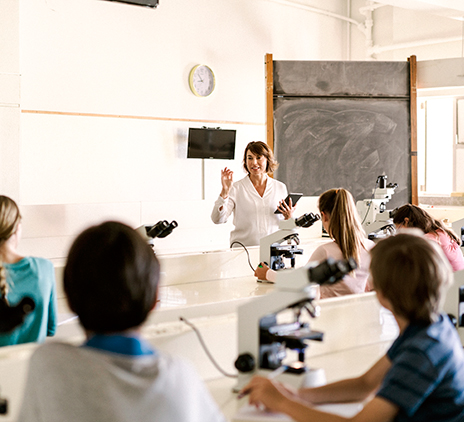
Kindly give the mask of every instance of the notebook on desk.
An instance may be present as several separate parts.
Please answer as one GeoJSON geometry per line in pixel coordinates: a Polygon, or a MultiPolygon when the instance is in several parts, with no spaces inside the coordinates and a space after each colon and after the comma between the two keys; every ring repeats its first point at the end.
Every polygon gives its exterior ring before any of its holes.
{"type": "MultiPolygon", "coordinates": [[[[254,406],[248,404],[241,407],[233,417],[231,422],[290,422],[294,420],[287,415],[280,413],[270,412],[265,410],[259,409],[254,406]]],[[[360,403],[339,403],[335,404],[326,404],[313,407],[318,410],[346,417],[352,417],[361,411],[364,406],[360,403]]]]}

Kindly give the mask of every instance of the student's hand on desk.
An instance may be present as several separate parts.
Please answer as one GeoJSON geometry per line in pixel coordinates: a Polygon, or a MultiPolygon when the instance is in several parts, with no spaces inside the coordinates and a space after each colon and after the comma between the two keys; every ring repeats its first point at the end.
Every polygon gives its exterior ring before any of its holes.
{"type": "Polygon", "coordinates": [[[280,382],[274,381],[264,377],[256,376],[252,378],[249,384],[242,389],[239,395],[249,395],[249,403],[257,407],[263,406],[272,411],[279,412],[283,410],[285,403],[294,400],[299,400],[299,396],[297,391],[289,388],[280,382]]]}
{"type": "Polygon", "coordinates": [[[285,220],[287,220],[291,218],[295,210],[296,206],[293,206],[291,197],[289,200],[289,204],[288,204],[283,200],[282,199],[279,203],[278,209],[282,214],[283,215],[285,220]]]}
{"type": "Polygon", "coordinates": [[[266,264],[262,262],[262,263],[259,264],[255,271],[254,276],[258,278],[260,280],[267,280],[266,275],[269,268],[266,264]]]}

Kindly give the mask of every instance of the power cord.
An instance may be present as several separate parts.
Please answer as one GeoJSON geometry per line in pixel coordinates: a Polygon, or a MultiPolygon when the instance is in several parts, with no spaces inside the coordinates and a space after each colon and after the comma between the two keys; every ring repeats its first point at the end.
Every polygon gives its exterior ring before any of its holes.
{"type": "Polygon", "coordinates": [[[218,364],[208,349],[203,339],[201,334],[195,325],[193,324],[185,318],[183,317],[179,317],[180,320],[186,324],[191,327],[197,336],[205,352],[211,361],[218,371],[222,373],[224,376],[232,378],[238,378],[238,375],[234,374],[230,374],[224,371],[218,364]]]}
{"type": "Polygon", "coordinates": [[[363,220],[361,224],[365,224],[364,223],[366,219],[370,209],[372,205],[373,199],[374,199],[376,190],[378,187],[380,179],[380,176],[379,176],[376,181],[375,185],[371,198],[369,205],[363,220]]]}
{"type": "Polygon", "coordinates": [[[251,264],[249,252],[244,244],[238,241],[235,241],[231,243],[230,248],[235,244],[242,246],[247,254],[248,259],[248,263],[254,274],[255,270],[251,264]]]}

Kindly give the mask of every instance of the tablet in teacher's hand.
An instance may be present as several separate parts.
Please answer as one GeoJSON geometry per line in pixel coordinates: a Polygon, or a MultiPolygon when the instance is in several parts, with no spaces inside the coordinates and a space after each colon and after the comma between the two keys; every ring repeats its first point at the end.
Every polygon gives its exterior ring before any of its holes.
{"type": "MultiPolygon", "coordinates": [[[[292,206],[295,206],[298,201],[303,195],[302,193],[289,193],[285,199],[285,202],[288,206],[291,198],[292,202],[292,206]]],[[[281,214],[281,213],[278,208],[277,210],[276,208],[275,214],[281,214]]]]}

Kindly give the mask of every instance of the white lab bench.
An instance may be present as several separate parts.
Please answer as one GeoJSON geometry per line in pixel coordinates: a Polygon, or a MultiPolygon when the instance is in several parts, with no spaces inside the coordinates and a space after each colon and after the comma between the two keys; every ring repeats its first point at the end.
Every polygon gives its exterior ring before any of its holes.
{"type": "MultiPolygon", "coordinates": [[[[222,376],[209,360],[191,328],[179,320],[179,315],[187,318],[196,325],[213,355],[224,370],[230,373],[236,372],[233,364],[237,356],[237,309],[241,304],[274,290],[273,284],[257,283],[247,262],[243,250],[232,250],[179,258],[161,257],[162,271],[166,273],[159,292],[160,306],[149,318],[142,330],[144,336],[159,350],[180,356],[192,362],[229,421],[236,411],[246,400],[237,401],[236,395],[231,392],[236,380],[222,376]],[[210,265],[214,277],[205,277],[210,265]],[[190,266],[178,259],[193,262],[190,266]]],[[[321,300],[321,316],[312,322],[312,327],[325,333],[323,343],[313,342],[307,351],[307,364],[314,368],[324,368],[329,381],[360,374],[380,357],[397,334],[397,328],[390,314],[380,307],[373,293],[321,300]]],[[[10,410],[8,416],[0,416],[0,421],[11,422],[16,421],[23,390],[29,358],[36,345],[30,344],[0,348],[0,395],[9,399],[10,410]]],[[[76,319],[72,319],[59,327],[56,337],[46,341],[58,340],[80,343],[84,337],[76,319]]],[[[61,321],[68,320],[71,316],[61,296],[59,305],[61,321]]],[[[308,246],[302,246],[308,256],[325,239],[317,239],[308,246]]],[[[257,248],[250,253],[255,255],[254,264],[257,260],[257,248]]]]}
{"type": "MultiPolygon", "coordinates": [[[[327,382],[331,382],[360,375],[372,366],[378,359],[384,355],[390,343],[388,340],[384,342],[367,345],[315,357],[310,360],[311,365],[316,368],[323,368],[326,375],[327,382]]],[[[223,377],[207,381],[207,386],[213,397],[226,417],[227,421],[232,421],[234,416],[239,409],[247,404],[247,397],[237,400],[237,394],[231,392],[234,386],[236,381],[231,378],[223,377]]]]}

